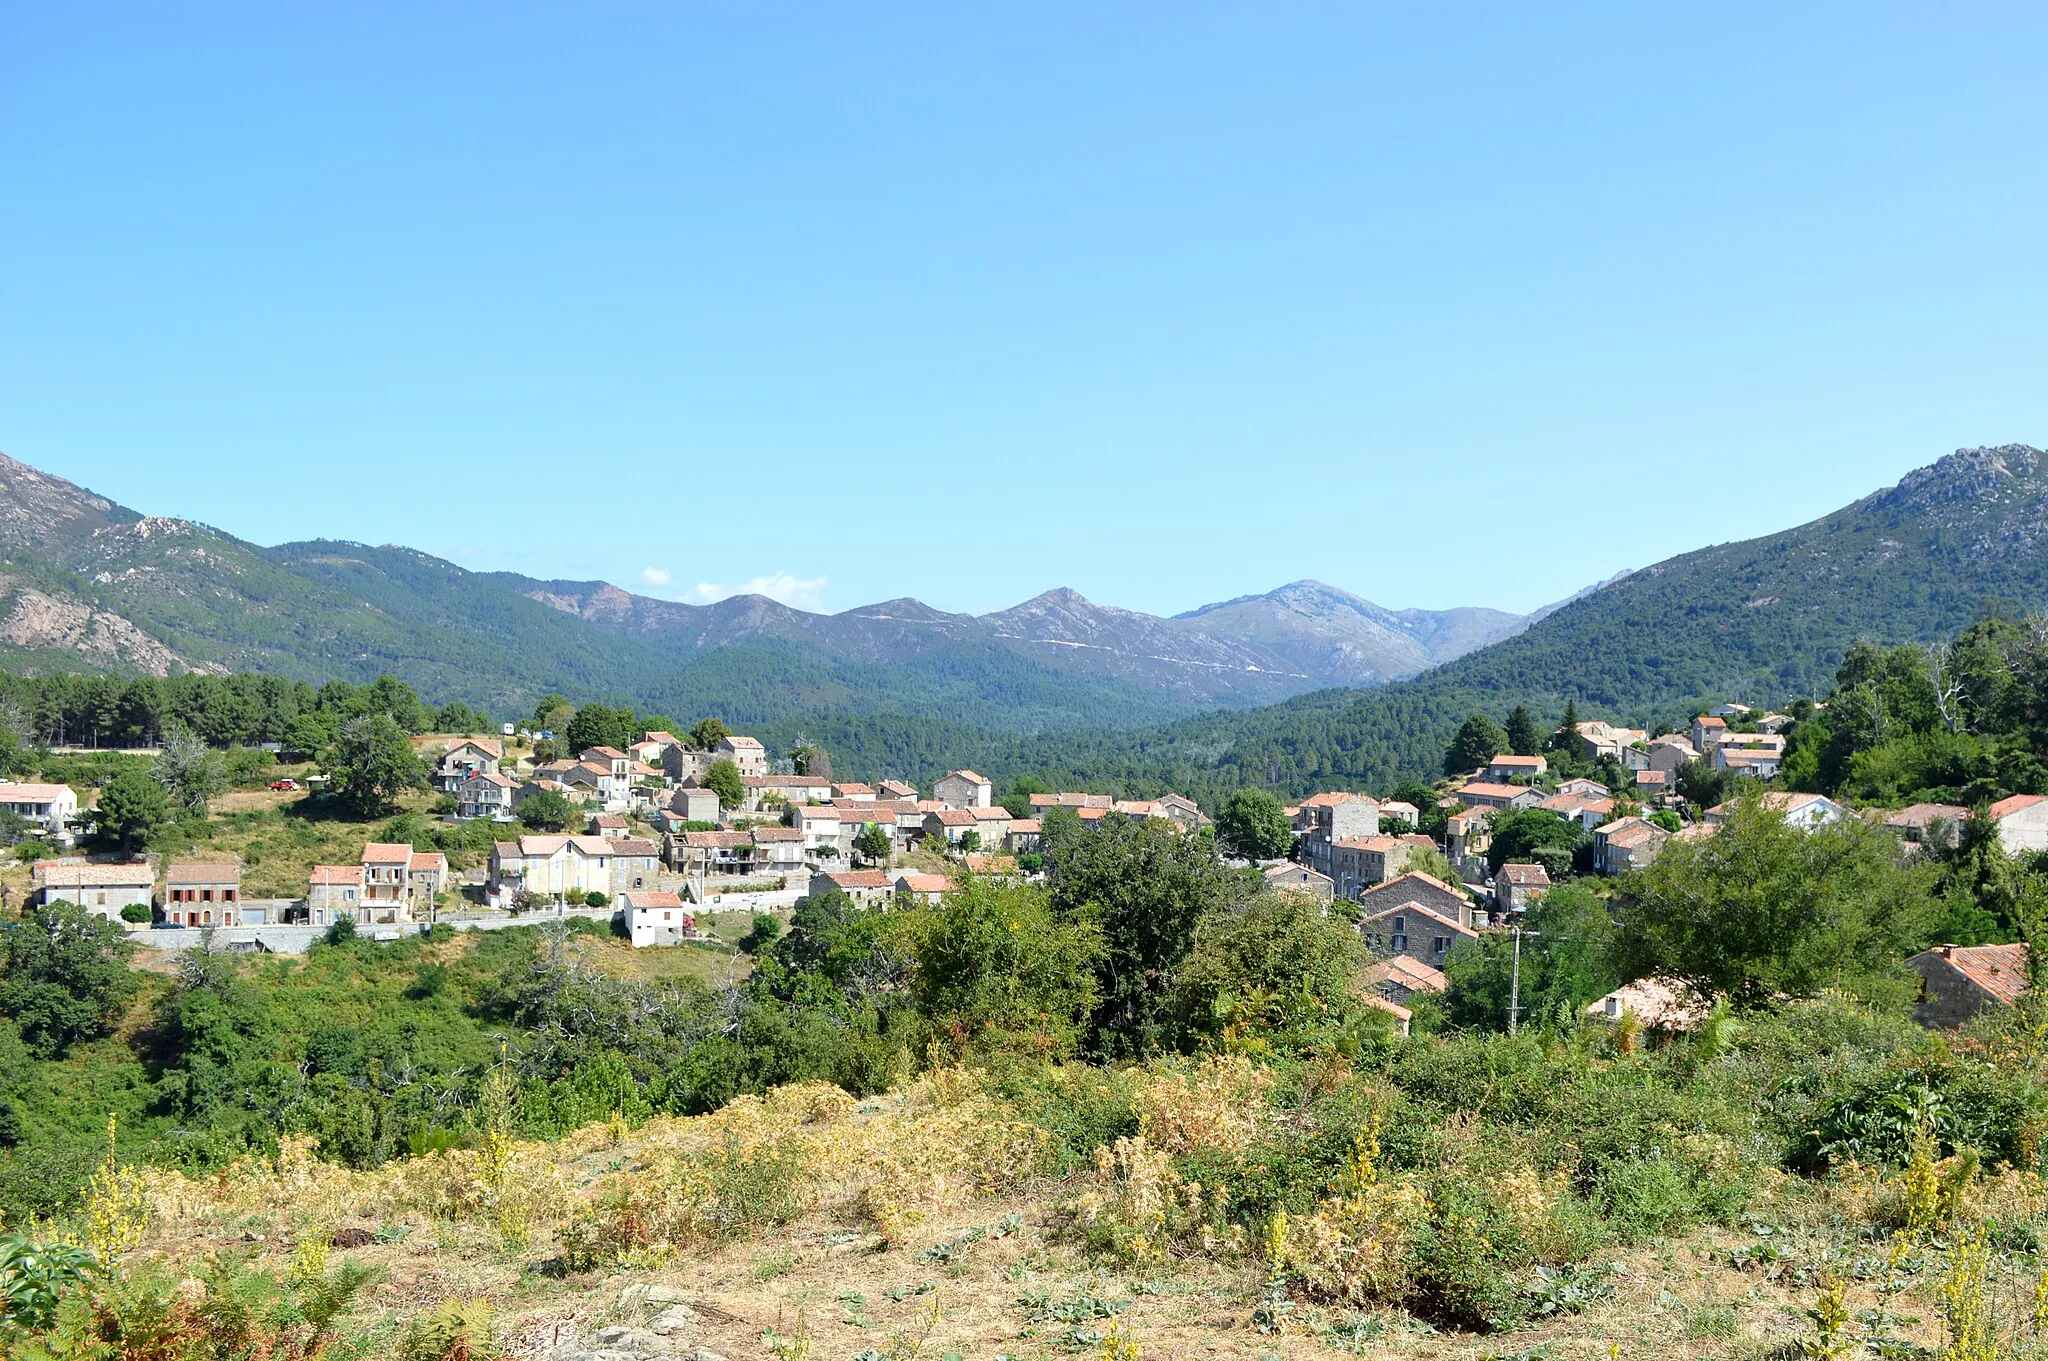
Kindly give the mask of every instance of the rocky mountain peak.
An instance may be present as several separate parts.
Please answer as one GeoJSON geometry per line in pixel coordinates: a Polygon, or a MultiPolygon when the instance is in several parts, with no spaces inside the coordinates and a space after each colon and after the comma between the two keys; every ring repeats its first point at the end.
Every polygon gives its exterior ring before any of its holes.
{"type": "Polygon", "coordinates": [[[2039,491],[2034,484],[2043,470],[2043,451],[2019,443],[2006,445],[1960,449],[1928,466],[1908,473],[1895,487],[1877,497],[1878,506],[1921,512],[1965,502],[1998,500],[2015,491],[2039,491]]]}
{"type": "Polygon", "coordinates": [[[48,474],[0,453],[0,543],[18,547],[40,547],[78,540],[110,524],[131,522],[139,518],[134,512],[60,477],[48,474]]]}

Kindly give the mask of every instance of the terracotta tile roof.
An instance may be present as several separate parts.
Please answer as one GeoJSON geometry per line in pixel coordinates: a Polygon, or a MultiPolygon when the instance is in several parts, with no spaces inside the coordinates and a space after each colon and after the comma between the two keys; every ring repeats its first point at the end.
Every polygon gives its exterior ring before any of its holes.
{"type": "MultiPolygon", "coordinates": [[[[659,848],[654,842],[641,838],[611,838],[609,842],[610,853],[620,856],[656,856],[659,852],[659,848]]],[[[800,837],[801,833],[794,833],[800,837]]]]}
{"type": "Polygon", "coordinates": [[[802,842],[805,834],[799,829],[794,827],[756,827],[749,832],[755,844],[802,842]]]}
{"type": "Polygon", "coordinates": [[[1906,808],[1885,814],[1882,820],[1885,826],[1911,828],[1924,830],[1934,822],[1941,821],[1955,824],[1969,819],[1969,810],[1960,806],[1935,803],[1917,803],[1906,808]]]}
{"type": "Polygon", "coordinates": [[[898,889],[910,892],[930,894],[950,892],[954,887],[952,881],[942,874],[910,872],[902,872],[897,875],[895,885],[898,889]]]}
{"type": "Polygon", "coordinates": [[[168,865],[164,879],[167,885],[239,884],[243,868],[238,862],[183,862],[168,865]]]}
{"type": "Polygon", "coordinates": [[[1330,791],[1313,795],[1301,802],[1300,808],[1317,808],[1337,805],[1352,801],[1375,802],[1368,795],[1346,791],[1330,791]]]}
{"type": "Polygon", "coordinates": [[[763,749],[762,744],[759,740],[750,736],[736,735],[730,735],[722,740],[722,745],[727,745],[736,749],[759,750],[763,749]]]}
{"type": "Polygon", "coordinates": [[[1412,1013],[1409,1009],[1376,994],[1368,994],[1362,999],[1365,1005],[1389,1014],[1399,1021],[1406,1023],[1412,1021],[1412,1013]]]}
{"type": "Polygon", "coordinates": [[[1709,729],[1727,727],[1724,719],[1709,715],[1697,717],[1695,724],[1700,727],[1709,729]]]}
{"type": "Polygon", "coordinates": [[[1335,847],[1383,854],[1398,847],[1402,843],[1393,837],[1376,835],[1338,839],[1331,844],[1335,847]]]}
{"type": "Polygon", "coordinates": [[[626,759],[625,753],[607,745],[599,745],[585,749],[579,753],[580,758],[587,761],[594,757],[601,758],[606,761],[626,759]]]}
{"type": "Polygon", "coordinates": [[[863,783],[841,783],[832,786],[836,797],[849,797],[859,794],[872,794],[876,792],[873,786],[863,783]]]}
{"type": "Polygon", "coordinates": [[[1368,984],[1392,982],[1411,991],[1421,991],[1440,994],[1448,990],[1448,978],[1443,972],[1404,955],[1396,955],[1367,967],[1361,975],[1368,984]]]}
{"type": "Polygon", "coordinates": [[[1993,820],[1998,820],[2033,807],[2044,801],[2044,796],[2032,794],[2015,794],[1990,805],[1987,815],[1993,820]]]}
{"type": "Polygon", "coordinates": [[[965,811],[971,812],[979,822],[1009,822],[1012,816],[1006,808],[997,805],[984,808],[977,808],[965,811]]]}
{"type": "Polygon", "coordinates": [[[1460,796],[1467,798],[1487,798],[1509,800],[1533,792],[1529,786],[1506,785],[1479,781],[1467,782],[1458,792],[1460,796]]]}
{"type": "Polygon", "coordinates": [[[700,849],[728,849],[752,846],[753,842],[751,833],[740,831],[690,831],[682,834],[682,843],[685,847],[700,849]]]}
{"type": "Polygon", "coordinates": [[[927,820],[936,819],[942,826],[976,826],[979,820],[972,811],[953,809],[936,809],[927,814],[927,820]]]}
{"type": "Polygon", "coordinates": [[[897,780],[882,780],[876,788],[878,794],[889,794],[895,797],[914,800],[917,792],[915,786],[897,780]]]}
{"type": "Polygon", "coordinates": [[[1544,866],[1535,864],[1509,863],[1503,865],[1500,872],[1510,884],[1524,887],[1547,886],[1551,881],[1544,866]]]}
{"type": "Polygon", "coordinates": [[[621,904],[627,908],[643,910],[662,908],[669,909],[680,908],[684,906],[678,894],[672,891],[631,890],[619,894],[621,904]]]}
{"type": "Polygon", "coordinates": [[[0,802],[45,802],[59,800],[63,795],[73,793],[68,785],[36,782],[16,782],[0,780],[0,802]]]}
{"type": "Polygon", "coordinates": [[[1940,956],[1969,981],[1999,1002],[2009,1005],[2028,990],[2026,974],[2028,948],[2024,943],[1978,946],[1943,946],[1927,953],[1940,956]]]}
{"type": "Polygon", "coordinates": [[[1013,835],[1027,835],[1038,834],[1042,832],[1042,819],[1035,818],[1011,819],[1006,832],[1013,835]]]}
{"type": "Polygon", "coordinates": [[[1462,899],[1467,897],[1463,890],[1452,886],[1423,871],[1416,870],[1407,872],[1375,888],[1374,892],[1379,892],[1395,885],[1413,881],[1423,883],[1443,892],[1451,894],[1462,899]]]}
{"type": "Polygon", "coordinates": [[[1682,1030],[1697,1024],[1707,1013],[1707,1007],[1675,980],[1652,977],[1624,985],[1584,1008],[1586,1015],[1605,1017],[1631,1012],[1644,1024],[1655,1028],[1682,1030]]]}
{"type": "Polygon", "coordinates": [[[362,867],[358,865],[315,865],[310,869],[309,880],[310,885],[319,886],[362,885],[362,867]]]}
{"type": "Polygon", "coordinates": [[[413,854],[413,847],[408,843],[378,843],[372,842],[365,845],[361,858],[362,864],[409,864],[413,854]]]}
{"type": "Polygon", "coordinates": [[[962,779],[975,784],[989,784],[988,780],[971,770],[962,769],[950,772],[946,778],[962,779]]]}
{"type": "Polygon", "coordinates": [[[1015,874],[1018,870],[1018,864],[1015,857],[1004,853],[989,852],[969,854],[962,861],[973,874],[1015,874]]]}
{"type": "Polygon", "coordinates": [[[887,873],[879,870],[831,871],[815,877],[825,880],[834,887],[844,890],[861,889],[881,889],[893,887],[893,882],[887,873]]]}
{"type": "Polygon", "coordinates": [[[501,773],[491,772],[472,774],[465,779],[464,784],[474,784],[478,783],[487,784],[501,788],[516,788],[516,780],[501,773]]]}
{"type": "Polygon", "coordinates": [[[36,862],[32,872],[34,882],[43,887],[64,887],[153,886],[155,877],[154,867],[146,862],[122,864],[89,863],[74,863],[47,860],[36,862]]]}
{"type": "Polygon", "coordinates": [[[438,852],[414,852],[409,859],[409,872],[422,872],[434,870],[445,872],[448,864],[446,854],[438,852]]]}
{"type": "Polygon", "coordinates": [[[1542,757],[1513,754],[1499,754],[1492,758],[1488,765],[1494,767],[1503,767],[1532,770],[1545,767],[1547,763],[1542,757]]]}

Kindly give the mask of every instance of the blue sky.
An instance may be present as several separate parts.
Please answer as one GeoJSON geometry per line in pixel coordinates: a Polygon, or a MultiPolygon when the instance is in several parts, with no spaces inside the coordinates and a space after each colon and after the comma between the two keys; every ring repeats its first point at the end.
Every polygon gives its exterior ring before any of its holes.
{"type": "Polygon", "coordinates": [[[960,611],[1000,608],[1054,585],[1160,613],[1313,576],[1392,605],[1532,607],[1628,566],[1811,519],[1963,444],[2048,441],[2047,102],[2039,97],[2042,6],[1441,6],[1148,4],[64,6],[0,3],[0,450],[150,511],[200,519],[261,543],[320,536],[411,544],[477,568],[587,578],[692,600],[750,583],[833,610],[905,593],[960,611]]]}

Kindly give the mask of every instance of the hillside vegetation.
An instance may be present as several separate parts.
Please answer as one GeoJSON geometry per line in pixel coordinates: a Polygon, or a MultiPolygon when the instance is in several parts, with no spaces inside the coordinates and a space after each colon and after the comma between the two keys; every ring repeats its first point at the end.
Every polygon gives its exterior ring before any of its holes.
{"type": "MultiPolygon", "coordinates": [[[[1335,1351],[1461,1356],[1460,1334],[1501,1333],[1501,1356],[1545,1343],[1591,1358],[1620,1338],[1653,1355],[1734,1357],[1796,1344],[1816,1354],[1997,1356],[2037,1346],[2048,1004],[2033,995],[1954,1040],[1910,1024],[1904,954],[1926,942],[1937,913],[1923,865],[1860,820],[1807,835],[1750,799],[1714,839],[1668,855],[1608,901],[1567,885],[1526,961],[1522,1033],[1506,1036],[1496,952],[1479,956],[1406,1036],[1362,989],[1360,935],[1309,896],[1265,891],[1219,863],[1205,840],[1134,822],[1093,830],[1050,815],[1044,887],[966,880],[940,903],[882,912],[815,895],[745,970],[677,980],[606,966],[615,942],[557,927],[377,943],[341,934],[303,959],[246,960],[188,951],[173,974],[131,974],[119,930],[58,906],[0,926],[0,1215],[26,1234],[0,1243],[10,1344],[21,1357],[330,1355],[475,1356],[848,1355],[1318,1355],[1335,1351]],[[1639,969],[1689,981],[1723,999],[1681,1035],[1587,1018],[1584,1003],[1639,969]]],[[[2028,939],[2046,939],[2048,897],[2027,889],[2015,915],[2028,939]]]]}

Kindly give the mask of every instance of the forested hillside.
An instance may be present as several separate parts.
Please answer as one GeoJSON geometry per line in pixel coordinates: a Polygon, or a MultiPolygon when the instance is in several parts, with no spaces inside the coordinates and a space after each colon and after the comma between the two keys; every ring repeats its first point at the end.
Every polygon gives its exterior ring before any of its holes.
{"type": "Polygon", "coordinates": [[[1006,747],[988,762],[1084,783],[1121,782],[1135,789],[1170,786],[1210,798],[1241,785],[1269,785],[1294,792],[1347,783],[1386,787],[1398,777],[1433,774],[1456,726],[1475,710],[1502,719],[1519,703],[1547,722],[1557,720],[1570,699],[1589,717],[1680,723],[1703,702],[1730,699],[1769,704],[1825,693],[1844,656],[1856,642],[1935,642],[1952,637],[1988,602],[2003,601],[2031,610],[2048,603],[2048,460],[2032,447],[1962,450],[1832,515],[1784,533],[1687,554],[1645,569],[1561,609],[1522,633],[1405,682],[1367,691],[1323,691],[1253,712],[1213,713],[1137,732],[1060,734],[1006,747]]]}

